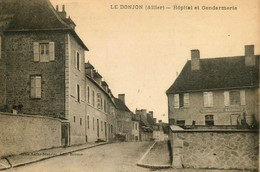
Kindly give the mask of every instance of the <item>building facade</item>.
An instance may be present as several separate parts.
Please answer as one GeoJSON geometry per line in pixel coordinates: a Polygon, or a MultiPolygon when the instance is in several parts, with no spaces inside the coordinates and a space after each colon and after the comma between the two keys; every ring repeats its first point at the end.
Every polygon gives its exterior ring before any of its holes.
{"type": "Polygon", "coordinates": [[[169,123],[182,126],[187,125],[205,125],[209,126],[218,125],[242,125],[245,120],[248,125],[252,125],[259,121],[259,55],[254,55],[254,45],[245,46],[245,56],[204,59],[200,59],[200,54],[199,50],[191,50],[191,59],[187,62],[182,71],[170,88],[166,92],[168,100],[168,107],[169,123]]]}
{"type": "Polygon", "coordinates": [[[84,120],[85,104],[85,74],[84,69],[85,53],[88,49],[75,32],[75,25],[71,19],[66,17],[65,6],[59,12],[58,7],[54,9],[49,0],[28,1],[24,0],[12,0],[10,1],[1,1],[1,28],[0,41],[1,53],[0,62],[1,84],[0,91],[1,95],[0,106],[1,111],[9,112],[16,110],[21,113],[46,116],[56,118],[64,119],[64,123],[62,132],[67,144],[77,144],[85,142],[85,127],[80,121],[84,120]]]}
{"type": "Polygon", "coordinates": [[[102,76],[96,71],[92,65],[89,62],[85,64],[86,76],[86,114],[85,113],[86,119],[86,126],[87,142],[93,142],[99,140],[107,141],[111,141],[115,139],[116,125],[116,107],[114,101],[113,96],[106,82],[102,81],[102,76]]]}

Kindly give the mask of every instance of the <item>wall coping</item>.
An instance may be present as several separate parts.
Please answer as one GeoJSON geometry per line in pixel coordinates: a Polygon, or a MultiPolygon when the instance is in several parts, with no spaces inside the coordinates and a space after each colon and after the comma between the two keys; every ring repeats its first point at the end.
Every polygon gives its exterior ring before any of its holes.
{"type": "Polygon", "coordinates": [[[46,119],[53,120],[61,122],[67,122],[67,120],[63,120],[56,118],[48,117],[39,115],[35,115],[21,114],[16,114],[4,112],[0,112],[0,117],[1,115],[10,116],[24,117],[27,118],[25,117],[35,118],[46,119]]]}
{"type": "Polygon", "coordinates": [[[258,133],[260,132],[256,129],[187,129],[183,130],[170,130],[174,133],[187,133],[191,132],[189,133],[202,132],[215,132],[230,133],[244,132],[249,133],[247,132],[252,133],[258,133]]]}

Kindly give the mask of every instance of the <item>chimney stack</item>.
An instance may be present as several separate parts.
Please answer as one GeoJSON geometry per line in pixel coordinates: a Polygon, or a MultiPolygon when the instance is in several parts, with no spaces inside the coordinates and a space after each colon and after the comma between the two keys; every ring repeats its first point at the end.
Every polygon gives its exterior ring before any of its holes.
{"type": "Polygon", "coordinates": [[[62,5],[62,12],[65,12],[65,5],[62,5]]]}
{"type": "Polygon", "coordinates": [[[191,50],[191,69],[192,71],[197,70],[201,69],[200,68],[200,51],[196,49],[197,50],[191,50]]]}
{"type": "Polygon", "coordinates": [[[125,94],[118,94],[118,98],[124,103],[125,103],[125,94]]]}
{"type": "Polygon", "coordinates": [[[254,49],[254,45],[246,45],[245,48],[245,65],[248,66],[255,66],[256,62],[255,61],[254,49]]]}
{"type": "Polygon", "coordinates": [[[58,13],[59,9],[59,6],[57,4],[56,6],[56,10],[58,13]]]}

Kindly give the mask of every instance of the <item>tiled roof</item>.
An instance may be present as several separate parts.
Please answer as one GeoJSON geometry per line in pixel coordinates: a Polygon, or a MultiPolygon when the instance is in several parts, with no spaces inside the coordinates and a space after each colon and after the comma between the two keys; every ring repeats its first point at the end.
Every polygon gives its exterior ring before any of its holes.
{"type": "Polygon", "coordinates": [[[29,31],[60,30],[69,31],[77,40],[82,47],[86,50],[88,50],[86,46],[78,36],[72,27],[63,20],[58,13],[53,7],[49,0],[0,0],[0,18],[1,24],[3,21],[3,17],[7,16],[7,15],[11,17],[11,19],[5,27],[0,28],[5,30],[2,30],[6,32],[29,31]]]}
{"type": "Polygon", "coordinates": [[[127,112],[131,112],[130,111],[127,106],[126,106],[124,102],[123,102],[119,99],[118,98],[114,98],[114,99],[117,109],[122,110],[127,112]]]}
{"type": "Polygon", "coordinates": [[[217,89],[239,88],[244,87],[255,87],[259,85],[259,60],[260,56],[256,54],[256,65],[253,67],[247,67],[245,64],[245,56],[230,57],[218,58],[204,59],[200,59],[200,69],[196,71],[191,71],[191,61],[189,60],[185,65],[180,74],[175,81],[171,86],[166,92],[166,94],[182,92],[188,92],[204,90],[217,89]]]}

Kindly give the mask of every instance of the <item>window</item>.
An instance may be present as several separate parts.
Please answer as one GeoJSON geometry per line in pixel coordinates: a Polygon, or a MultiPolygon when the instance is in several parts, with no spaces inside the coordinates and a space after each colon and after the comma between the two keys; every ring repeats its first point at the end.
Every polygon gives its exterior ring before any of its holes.
{"type": "Polygon", "coordinates": [[[75,124],[76,119],[75,115],[73,118],[75,124]]]}
{"type": "Polygon", "coordinates": [[[87,87],[87,101],[89,104],[90,100],[90,89],[88,85],[87,87]]]}
{"type": "Polygon", "coordinates": [[[97,93],[97,108],[100,109],[101,109],[101,108],[102,102],[101,104],[102,100],[101,95],[100,93],[97,93]]]}
{"type": "Polygon", "coordinates": [[[87,120],[88,130],[90,128],[89,123],[90,125],[89,120],[89,116],[87,116],[87,120]]]}
{"type": "Polygon", "coordinates": [[[97,119],[97,135],[99,138],[99,119],[97,119]]]}
{"type": "Polygon", "coordinates": [[[30,94],[31,98],[41,98],[41,76],[38,76],[34,75],[36,76],[32,76],[30,77],[31,87],[31,92],[30,94]]]}
{"type": "Polygon", "coordinates": [[[174,108],[187,107],[189,107],[189,93],[184,93],[186,94],[181,93],[179,94],[175,94],[174,97],[174,108]]]}
{"type": "Polygon", "coordinates": [[[103,121],[101,119],[101,131],[103,131],[103,121]]]}
{"type": "Polygon", "coordinates": [[[111,133],[113,133],[113,125],[111,125],[111,133]]]}
{"type": "Polygon", "coordinates": [[[54,42],[44,42],[42,43],[36,42],[33,43],[34,51],[34,61],[41,62],[45,62],[54,61],[55,57],[55,55],[54,42]]]}
{"type": "Polygon", "coordinates": [[[205,125],[212,126],[214,125],[214,119],[213,115],[205,115],[205,125]]]}
{"type": "Polygon", "coordinates": [[[169,120],[169,124],[172,125],[176,124],[175,123],[175,119],[170,118],[169,120]]]}
{"type": "Polygon", "coordinates": [[[93,131],[95,129],[94,124],[95,123],[94,116],[93,118],[93,131]]]}
{"type": "Polygon", "coordinates": [[[106,100],[104,100],[104,109],[105,113],[107,110],[106,106],[107,106],[106,100]]]}
{"type": "Polygon", "coordinates": [[[82,118],[80,118],[80,125],[82,125],[82,118]]]}
{"type": "Polygon", "coordinates": [[[137,124],[135,124],[135,128],[137,131],[137,124]]]}
{"type": "Polygon", "coordinates": [[[240,105],[246,105],[245,94],[245,90],[235,90],[233,91],[225,91],[224,94],[224,100],[225,106],[240,105]]]}
{"type": "Polygon", "coordinates": [[[76,91],[76,101],[79,102],[80,102],[80,87],[78,84],[77,84],[76,88],[77,86],[76,91]]]}
{"type": "Polygon", "coordinates": [[[100,100],[101,106],[100,104],[100,109],[103,110],[103,100],[101,96],[100,100]]]}
{"type": "Polygon", "coordinates": [[[95,106],[95,93],[96,92],[92,91],[92,105],[95,106]]]}
{"type": "Polygon", "coordinates": [[[240,105],[240,92],[238,91],[230,91],[229,93],[230,101],[230,105],[240,105]]]}
{"type": "Polygon", "coordinates": [[[186,125],[185,124],[185,120],[177,120],[177,125],[182,126],[186,125]]]}
{"type": "Polygon", "coordinates": [[[78,70],[82,69],[81,68],[81,56],[79,52],[75,50],[74,53],[74,58],[75,68],[78,70]]]}
{"type": "Polygon", "coordinates": [[[213,92],[205,92],[203,93],[204,103],[204,107],[213,107],[213,92]]]}

